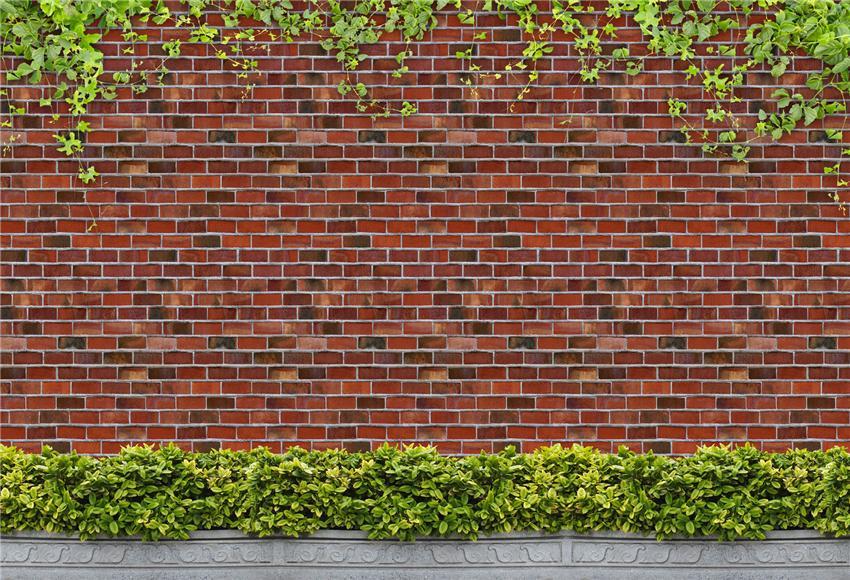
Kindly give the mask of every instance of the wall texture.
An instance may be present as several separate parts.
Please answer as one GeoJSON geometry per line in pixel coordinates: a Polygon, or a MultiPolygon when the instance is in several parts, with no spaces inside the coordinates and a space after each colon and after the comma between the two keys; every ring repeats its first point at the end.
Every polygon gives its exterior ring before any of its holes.
{"type": "MultiPolygon", "coordinates": [[[[509,111],[520,80],[483,81],[477,97],[460,83],[455,53],[474,32],[443,15],[441,28],[413,48],[412,77],[388,81],[397,47],[378,44],[359,79],[372,86],[392,85],[376,94],[419,102],[418,116],[373,121],[336,93],[340,66],[314,43],[272,44],[253,94],[243,101],[235,77],[201,47],[186,46],[164,88],[98,105],[86,152],[104,176],[87,194],[71,180],[76,168],[53,150],[51,118],[36,106],[40,88],[17,87],[12,99],[31,110],[19,127],[22,140],[2,162],[2,440],[34,449],[44,443],[91,453],[114,452],[124,443],[177,440],[192,448],[301,445],[367,448],[383,441],[435,443],[449,453],[567,441],[683,454],[703,442],[750,440],[769,450],[850,442],[850,222],[828,198],[822,160],[833,154],[818,123],[776,145],[754,146],[749,165],[714,159],[682,144],[666,113],[668,96],[699,100],[700,91],[688,86],[677,62],[651,57],[642,76],[607,74],[597,86],[581,86],[567,44],[559,44],[529,97],[509,111]]],[[[477,45],[482,67],[498,70],[523,48],[516,30],[484,16],[477,31],[493,26],[496,42],[477,45]]],[[[755,111],[775,87],[767,74],[751,74],[741,111],[755,111]]],[[[159,38],[174,31],[152,29],[147,51],[159,53],[159,38]]],[[[808,61],[799,59],[792,80],[803,83],[808,61]]],[[[127,68],[126,58],[112,57],[110,66],[127,68]]]]}

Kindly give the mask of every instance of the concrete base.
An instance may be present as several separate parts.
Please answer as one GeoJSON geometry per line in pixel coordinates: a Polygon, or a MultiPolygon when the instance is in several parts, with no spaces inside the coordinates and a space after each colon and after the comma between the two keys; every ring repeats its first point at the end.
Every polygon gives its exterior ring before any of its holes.
{"type": "Polygon", "coordinates": [[[661,542],[641,536],[617,533],[574,534],[515,533],[482,538],[476,542],[429,538],[410,543],[367,540],[365,534],[352,531],[323,531],[304,538],[255,538],[231,531],[196,532],[188,541],[143,542],[134,538],[105,538],[82,542],[67,536],[32,532],[3,535],[0,541],[3,580],[164,580],[273,580],[399,580],[501,580],[568,579],[585,580],[799,580],[804,576],[814,580],[850,580],[850,539],[830,539],[809,531],[774,532],[764,541],[719,542],[709,539],[677,539],[661,542]]]}

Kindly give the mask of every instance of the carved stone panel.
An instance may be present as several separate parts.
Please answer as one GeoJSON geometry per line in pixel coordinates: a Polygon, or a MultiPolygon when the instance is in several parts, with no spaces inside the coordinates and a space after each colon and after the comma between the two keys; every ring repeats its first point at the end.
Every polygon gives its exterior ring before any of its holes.
{"type": "Polygon", "coordinates": [[[137,539],[106,538],[83,542],[64,536],[41,533],[8,534],[0,538],[0,562],[3,580],[220,580],[244,579],[257,580],[479,580],[799,580],[802,573],[814,580],[850,580],[850,539],[830,539],[810,532],[780,532],[769,535],[766,541],[718,542],[714,540],[677,539],[659,542],[650,538],[618,533],[582,535],[568,533],[547,535],[527,533],[485,537],[476,542],[427,537],[414,542],[370,541],[360,532],[324,531],[303,539],[279,538],[258,539],[230,531],[198,532],[188,541],[143,542],[137,539]]]}
{"type": "Polygon", "coordinates": [[[847,542],[814,540],[803,542],[786,542],[778,541],[750,542],[675,541],[651,543],[644,541],[629,541],[575,540],[572,544],[572,563],[587,565],[670,566],[676,567],[686,566],[734,566],[747,567],[770,566],[828,566],[847,567],[850,562],[850,547],[847,542]]]}

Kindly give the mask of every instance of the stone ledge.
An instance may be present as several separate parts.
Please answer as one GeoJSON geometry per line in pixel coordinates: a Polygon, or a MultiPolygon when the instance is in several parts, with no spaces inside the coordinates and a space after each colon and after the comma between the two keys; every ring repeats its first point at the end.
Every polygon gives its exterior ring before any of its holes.
{"type": "Polygon", "coordinates": [[[353,531],[324,531],[299,539],[277,537],[258,539],[231,530],[195,532],[189,541],[142,542],[139,538],[101,538],[83,542],[64,535],[29,532],[2,535],[0,558],[3,580],[173,579],[177,580],[284,579],[382,580],[411,579],[498,580],[502,579],[661,580],[799,580],[802,573],[816,580],[850,580],[850,539],[832,539],[810,531],[772,532],[765,541],[719,542],[713,539],[680,538],[659,542],[653,538],[621,533],[572,534],[513,533],[485,537],[476,542],[426,537],[411,543],[367,540],[365,533],[353,531]]]}

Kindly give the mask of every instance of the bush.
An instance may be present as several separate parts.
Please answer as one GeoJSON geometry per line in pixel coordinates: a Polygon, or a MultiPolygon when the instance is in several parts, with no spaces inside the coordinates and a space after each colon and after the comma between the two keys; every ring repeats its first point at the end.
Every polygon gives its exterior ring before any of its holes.
{"type": "Polygon", "coordinates": [[[41,454],[27,454],[13,447],[0,447],[0,531],[37,530],[74,533],[84,539],[99,535],[141,535],[144,539],[187,538],[190,531],[208,529],[238,529],[261,536],[276,534],[296,536],[322,529],[359,529],[376,538],[452,535],[473,538],[480,534],[521,530],[616,530],[653,534],[661,538],[677,535],[759,539],[773,529],[813,529],[838,536],[850,534],[850,454],[843,447],[822,451],[761,452],[751,447],[706,447],[687,457],[666,457],[625,451],[611,455],[578,445],[568,448],[556,446],[521,455],[509,448],[501,453],[472,456],[443,456],[431,447],[383,447],[372,452],[350,453],[342,450],[310,451],[294,448],[277,455],[265,449],[187,453],[172,445],[157,449],[147,446],[127,447],[115,456],[97,458],[56,452],[47,447],[41,454]]]}

